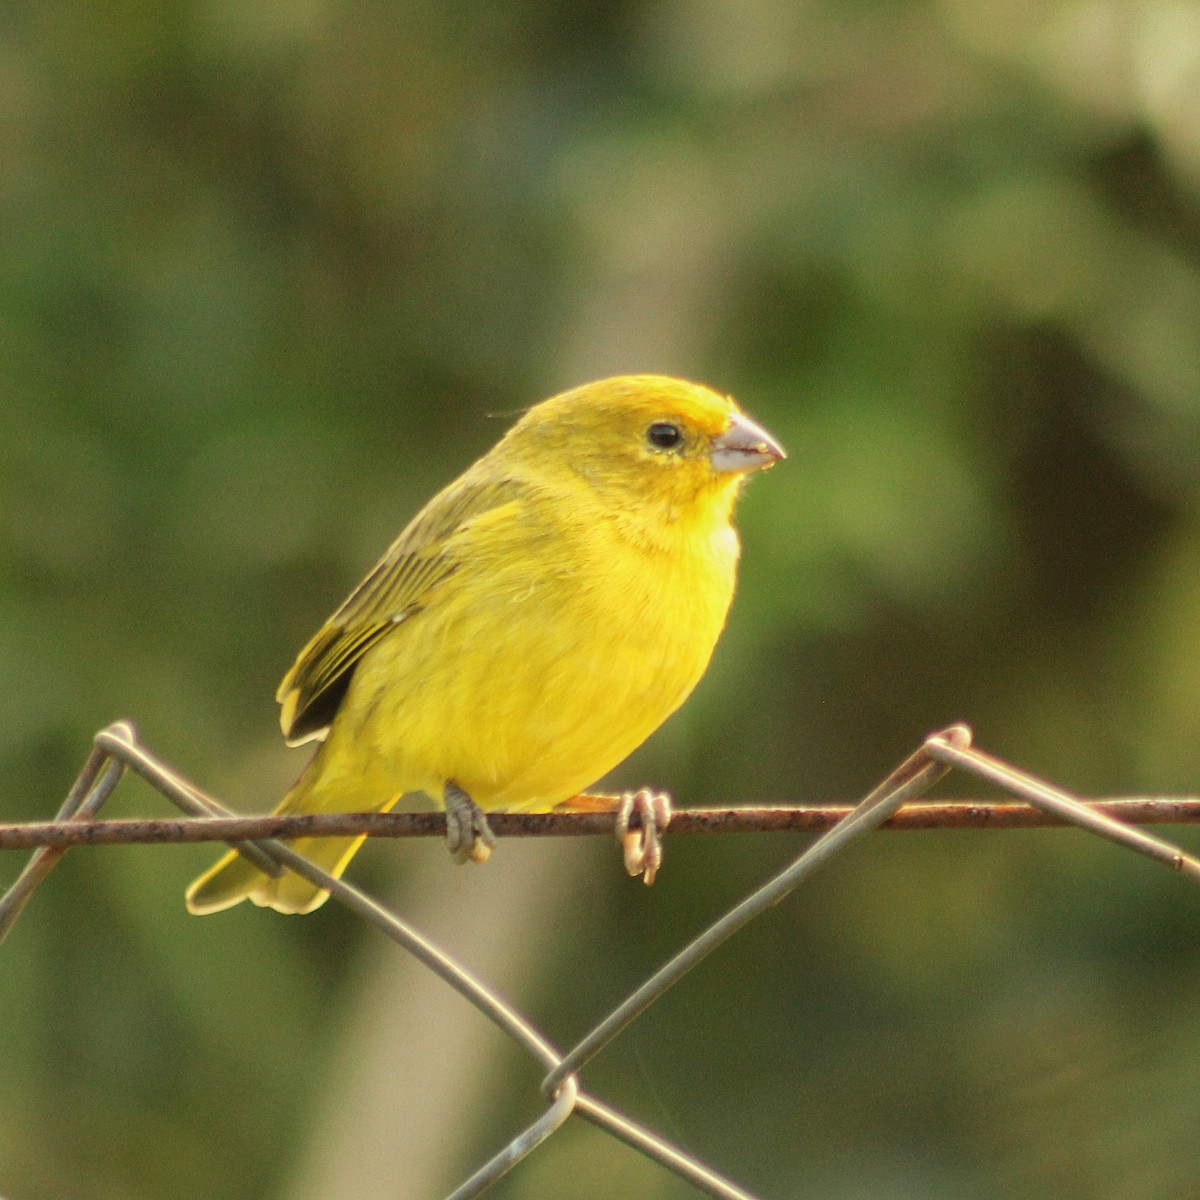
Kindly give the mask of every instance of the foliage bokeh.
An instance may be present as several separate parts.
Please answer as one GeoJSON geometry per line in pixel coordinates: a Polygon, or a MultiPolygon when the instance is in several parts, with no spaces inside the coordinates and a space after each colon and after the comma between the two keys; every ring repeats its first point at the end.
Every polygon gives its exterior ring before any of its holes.
{"type": "MultiPolygon", "coordinates": [[[[984,746],[1081,792],[1195,791],[1200,744],[1200,6],[1176,0],[1027,4],[676,0],[608,5],[189,0],[124,5],[59,2],[0,10],[0,747],[4,819],[43,818],[56,807],[98,726],[130,715],[154,748],[236,807],[267,808],[298,767],[278,743],[271,694],[296,649],[421,502],[498,436],[505,413],[586,378],[640,369],[677,373],[732,391],[792,455],[746,495],[742,589],[710,674],[687,707],[617,777],[668,785],[684,803],[856,796],[933,728],[966,718],[984,746]]],[[[1154,868],[1074,833],[877,835],[724,950],[588,1071],[598,1090],[764,1196],[979,1196],[1152,1200],[1185,1194],[1200,1165],[1191,1113],[1200,1084],[1196,893],[1154,868]]],[[[303,1154],[318,1154],[372,939],[333,908],[300,922],[249,911],[196,922],[179,899],[202,850],[128,848],[70,854],[0,953],[0,1190],[11,1199],[301,1196],[303,1154]]],[[[565,1043],[690,934],[797,849],[760,838],[670,845],[666,874],[649,894],[621,878],[610,848],[501,847],[493,868],[530,915],[503,931],[521,998],[547,1033],[565,1043]]],[[[571,1130],[505,1180],[498,1197],[692,1194],[597,1135],[571,1130]]],[[[453,871],[431,843],[371,848],[365,877],[443,915],[451,949],[489,918],[475,873],[453,871]]],[[[446,1185],[532,1113],[529,1068],[504,1052],[459,1066],[481,1075],[475,1123],[445,1122],[437,1152],[446,1185]]],[[[399,1078],[387,1121],[405,1126],[430,1083],[399,1078]]],[[[375,1171],[382,1195],[430,1195],[403,1166],[375,1171]]],[[[428,1013],[400,987],[388,1001],[417,1041],[428,1013]]],[[[115,811],[155,809],[146,790],[127,783],[115,811]]]]}

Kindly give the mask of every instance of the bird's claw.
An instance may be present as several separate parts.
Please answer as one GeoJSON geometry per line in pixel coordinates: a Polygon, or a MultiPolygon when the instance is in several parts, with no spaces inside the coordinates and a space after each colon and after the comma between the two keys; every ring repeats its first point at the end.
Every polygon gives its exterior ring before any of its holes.
{"type": "Polygon", "coordinates": [[[446,813],[446,843],[453,860],[460,865],[469,860],[481,864],[487,861],[495,844],[495,837],[489,825],[485,814],[464,790],[453,784],[447,784],[444,793],[446,813]]]}
{"type": "Polygon", "coordinates": [[[644,884],[651,885],[663,860],[662,834],[669,825],[672,813],[672,801],[667,793],[644,788],[622,795],[617,808],[615,829],[617,839],[621,846],[626,870],[631,877],[642,876],[644,884]],[[630,819],[636,809],[641,827],[630,830],[630,819]]]}

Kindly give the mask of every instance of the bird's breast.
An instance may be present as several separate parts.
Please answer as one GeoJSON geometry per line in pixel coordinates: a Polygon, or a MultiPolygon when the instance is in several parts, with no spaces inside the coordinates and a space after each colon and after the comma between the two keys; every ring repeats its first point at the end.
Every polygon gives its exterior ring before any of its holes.
{"type": "Polygon", "coordinates": [[[733,594],[737,539],[728,527],[702,539],[682,539],[674,551],[640,549],[598,531],[582,539],[556,538],[539,560],[498,563],[476,582],[460,578],[453,594],[402,625],[370,653],[354,682],[350,699],[359,716],[361,741],[372,746],[402,790],[439,790],[446,779],[453,779],[485,807],[551,807],[592,784],[636,748],[684,701],[706,668],[733,594]]]}

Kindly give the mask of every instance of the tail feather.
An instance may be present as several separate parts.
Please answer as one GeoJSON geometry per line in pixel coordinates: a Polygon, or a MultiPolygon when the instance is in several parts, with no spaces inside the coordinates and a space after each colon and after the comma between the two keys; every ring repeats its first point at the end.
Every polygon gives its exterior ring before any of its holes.
{"type": "MultiPolygon", "coordinates": [[[[284,913],[307,913],[322,905],[330,893],[291,871],[276,877],[269,876],[235,851],[231,851],[192,883],[184,896],[188,911],[198,916],[218,912],[249,898],[254,904],[284,913]]],[[[322,746],[275,811],[279,813],[354,811],[388,811],[400,797],[392,793],[379,803],[379,780],[347,779],[346,774],[331,770],[324,758],[326,747],[322,746]]],[[[365,839],[361,836],[341,838],[302,838],[286,842],[288,846],[333,876],[339,878],[365,839]]]]}
{"type": "MultiPolygon", "coordinates": [[[[231,851],[193,882],[184,896],[188,912],[197,915],[215,913],[235,905],[248,898],[257,905],[285,913],[308,913],[324,903],[330,893],[293,872],[286,872],[278,878],[265,874],[235,851],[231,851]]],[[[290,847],[335,877],[340,876],[365,839],[359,836],[351,838],[307,838],[288,843],[290,847]]]]}

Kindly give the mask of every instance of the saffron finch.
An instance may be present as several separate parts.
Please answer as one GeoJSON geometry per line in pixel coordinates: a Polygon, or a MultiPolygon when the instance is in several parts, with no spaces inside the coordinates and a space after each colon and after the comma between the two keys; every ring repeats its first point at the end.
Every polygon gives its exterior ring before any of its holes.
{"type": "MultiPolygon", "coordinates": [[[[483,809],[546,811],[570,801],[631,753],[684,701],[705,671],[733,595],[739,543],[730,515],[745,476],[785,456],[777,443],[727,398],[699,385],[659,375],[613,377],[566,392],[527,410],[497,445],[430,501],[300,654],[278,689],[283,733],[292,745],[321,738],[316,755],[276,811],[286,813],[389,810],[405,793],[424,793],[447,808],[448,842],[457,859],[485,859],[493,842],[483,809]]],[[[185,899],[191,913],[216,912],[248,898],[282,912],[308,912],[329,894],[291,871],[271,878],[233,851],[192,884],[185,899]]],[[[363,838],[299,838],[294,848],[339,877],[363,838]]]]}

